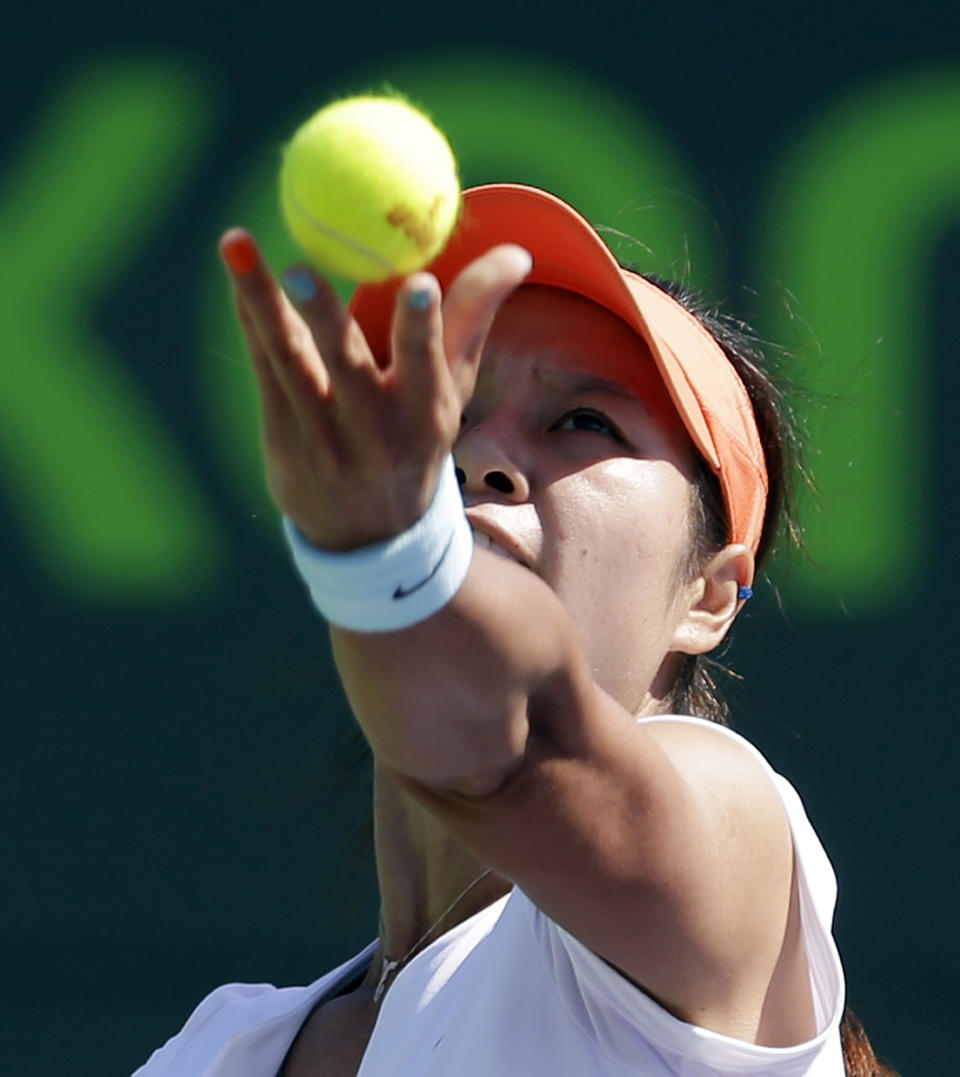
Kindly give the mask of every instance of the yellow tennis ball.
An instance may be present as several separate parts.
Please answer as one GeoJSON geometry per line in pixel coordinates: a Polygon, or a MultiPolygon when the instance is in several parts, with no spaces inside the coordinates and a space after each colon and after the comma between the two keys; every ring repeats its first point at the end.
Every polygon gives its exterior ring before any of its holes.
{"type": "Polygon", "coordinates": [[[441,250],[455,225],[461,203],[456,161],[445,137],[423,114],[402,99],[382,96],[361,96],[342,99],[318,111],[298,129],[284,151],[280,180],[281,209],[293,239],[311,260],[332,271],[355,280],[376,281],[413,272],[430,262],[441,250]]]}

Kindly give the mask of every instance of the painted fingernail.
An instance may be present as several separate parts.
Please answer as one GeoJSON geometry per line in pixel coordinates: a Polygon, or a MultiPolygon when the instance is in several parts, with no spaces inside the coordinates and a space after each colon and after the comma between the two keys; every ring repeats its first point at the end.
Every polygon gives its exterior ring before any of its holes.
{"type": "Polygon", "coordinates": [[[432,298],[432,292],[428,289],[416,289],[410,293],[408,301],[410,307],[414,310],[420,312],[426,311],[430,306],[432,298]]]}
{"type": "Polygon", "coordinates": [[[296,302],[303,303],[311,301],[317,295],[317,288],[315,280],[309,270],[301,267],[296,267],[286,271],[284,275],[284,285],[288,293],[296,302]]]}
{"type": "Polygon", "coordinates": [[[255,269],[259,261],[256,246],[246,233],[238,231],[225,240],[222,245],[223,256],[231,270],[238,276],[245,276],[255,269]]]}

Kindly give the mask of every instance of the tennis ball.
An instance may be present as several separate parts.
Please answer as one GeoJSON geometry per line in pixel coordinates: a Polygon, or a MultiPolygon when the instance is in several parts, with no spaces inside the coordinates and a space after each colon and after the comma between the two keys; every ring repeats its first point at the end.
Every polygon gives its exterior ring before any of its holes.
{"type": "Polygon", "coordinates": [[[359,96],[343,99],[318,111],[298,129],[284,151],[280,177],[281,208],[291,235],[310,260],[331,271],[358,281],[377,281],[415,271],[430,262],[443,247],[458,217],[460,190],[455,158],[444,135],[419,111],[399,97],[359,96]]]}

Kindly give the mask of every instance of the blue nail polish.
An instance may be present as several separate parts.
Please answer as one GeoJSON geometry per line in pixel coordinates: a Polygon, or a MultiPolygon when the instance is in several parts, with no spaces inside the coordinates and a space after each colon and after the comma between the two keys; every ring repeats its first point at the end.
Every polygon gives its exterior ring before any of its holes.
{"type": "Polygon", "coordinates": [[[317,295],[317,286],[312,274],[304,268],[297,267],[287,271],[284,275],[284,284],[289,295],[298,303],[308,303],[317,295]]]}
{"type": "Polygon", "coordinates": [[[408,302],[411,308],[416,311],[422,312],[427,310],[431,303],[432,295],[429,289],[417,289],[410,293],[408,302]]]}

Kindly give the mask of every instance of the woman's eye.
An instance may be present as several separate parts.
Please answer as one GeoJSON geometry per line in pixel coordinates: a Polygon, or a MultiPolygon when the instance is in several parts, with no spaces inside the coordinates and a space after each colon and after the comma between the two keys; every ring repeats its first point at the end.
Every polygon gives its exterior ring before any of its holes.
{"type": "Polygon", "coordinates": [[[576,409],[563,417],[555,424],[554,429],[559,430],[582,431],[609,435],[619,440],[621,439],[620,433],[610,420],[602,414],[591,409],[576,409]]]}

